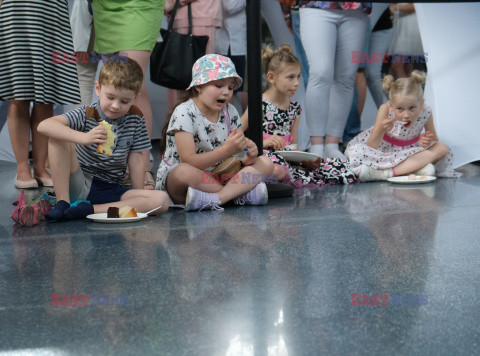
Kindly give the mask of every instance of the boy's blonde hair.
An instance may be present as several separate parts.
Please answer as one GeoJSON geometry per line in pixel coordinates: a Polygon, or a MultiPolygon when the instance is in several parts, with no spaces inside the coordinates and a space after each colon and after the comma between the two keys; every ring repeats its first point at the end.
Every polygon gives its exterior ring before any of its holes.
{"type": "Polygon", "coordinates": [[[423,98],[423,91],[422,84],[424,84],[426,79],[426,73],[416,70],[414,70],[408,78],[400,78],[395,81],[392,75],[386,75],[383,80],[382,89],[387,93],[389,101],[392,101],[394,96],[398,95],[411,96],[415,96],[420,102],[423,98]]]}
{"type": "Polygon", "coordinates": [[[139,94],[143,81],[144,76],[141,66],[134,60],[124,56],[119,56],[116,60],[112,60],[107,62],[102,66],[99,77],[99,86],[107,85],[111,85],[117,89],[126,89],[134,91],[135,95],[139,94]]]}
{"type": "Polygon", "coordinates": [[[280,46],[277,50],[273,50],[271,46],[267,46],[263,49],[262,54],[262,59],[265,65],[265,74],[272,71],[275,75],[279,73],[288,65],[296,65],[301,66],[299,59],[293,54],[292,48],[288,45],[285,44],[280,46]]]}

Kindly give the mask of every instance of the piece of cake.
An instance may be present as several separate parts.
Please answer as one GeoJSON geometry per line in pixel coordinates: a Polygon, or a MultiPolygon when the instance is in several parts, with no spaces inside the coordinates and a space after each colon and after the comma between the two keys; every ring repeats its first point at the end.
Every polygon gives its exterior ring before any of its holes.
{"type": "Polygon", "coordinates": [[[113,149],[115,145],[115,140],[117,136],[115,134],[112,130],[113,126],[104,120],[99,123],[104,128],[107,134],[106,141],[106,142],[102,144],[98,144],[97,151],[97,153],[106,155],[110,156],[113,155],[113,149]]]}
{"type": "Polygon", "coordinates": [[[125,207],[120,208],[119,213],[119,217],[122,218],[126,218],[137,217],[137,215],[136,211],[133,207],[127,206],[123,206],[125,207]]]}
{"type": "Polygon", "coordinates": [[[107,214],[107,218],[119,218],[119,208],[117,207],[108,207],[107,214]]]}

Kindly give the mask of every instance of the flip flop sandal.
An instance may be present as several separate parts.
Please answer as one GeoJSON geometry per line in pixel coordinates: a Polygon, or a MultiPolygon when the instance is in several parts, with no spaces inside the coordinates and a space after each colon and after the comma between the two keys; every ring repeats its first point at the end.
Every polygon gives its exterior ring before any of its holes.
{"type": "Polygon", "coordinates": [[[146,190],[151,190],[155,189],[155,182],[153,179],[153,175],[151,171],[146,169],[145,171],[144,188],[146,190]],[[150,179],[147,173],[151,173],[149,174],[152,175],[152,179],[150,179]]]}

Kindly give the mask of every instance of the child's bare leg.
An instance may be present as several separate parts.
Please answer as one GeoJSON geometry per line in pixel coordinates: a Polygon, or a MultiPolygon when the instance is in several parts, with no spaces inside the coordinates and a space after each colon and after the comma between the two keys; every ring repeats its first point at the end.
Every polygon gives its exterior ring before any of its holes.
{"type": "Polygon", "coordinates": [[[257,158],[253,164],[244,168],[228,182],[218,194],[220,200],[223,204],[249,191],[261,182],[262,178],[269,176],[274,172],[274,165],[270,158],[263,156],[257,157],[257,158]],[[246,180],[245,177],[249,177],[246,180]],[[258,181],[254,180],[258,178],[258,181]]]}
{"type": "Polygon", "coordinates": [[[403,175],[411,173],[431,163],[435,163],[437,162],[448,154],[449,150],[448,146],[447,146],[441,142],[437,142],[428,149],[411,156],[401,163],[394,168],[396,175],[403,175]]]}
{"type": "Polygon", "coordinates": [[[274,164],[274,168],[273,175],[276,175],[278,181],[282,181],[286,176],[288,171],[288,168],[279,164],[274,164]]]}
{"type": "Polygon", "coordinates": [[[185,203],[187,191],[189,187],[205,192],[216,193],[220,191],[224,186],[214,181],[212,177],[207,173],[199,169],[187,164],[180,164],[173,169],[168,175],[166,182],[166,188],[168,193],[175,204],[183,204],[185,203]]]}
{"type": "Polygon", "coordinates": [[[55,192],[56,193],[57,201],[62,200],[70,203],[69,188],[70,175],[79,169],[79,164],[75,149],[74,144],[64,141],[50,138],[48,144],[48,152],[55,192]]]}
{"type": "Polygon", "coordinates": [[[169,200],[168,196],[165,192],[156,190],[149,191],[151,190],[132,189],[123,194],[120,201],[111,203],[94,205],[94,213],[106,213],[109,207],[120,207],[129,206],[134,207],[137,212],[145,213],[158,207],[158,206],[162,206],[162,208],[152,213],[152,215],[157,215],[168,210],[169,204],[169,200]]]}

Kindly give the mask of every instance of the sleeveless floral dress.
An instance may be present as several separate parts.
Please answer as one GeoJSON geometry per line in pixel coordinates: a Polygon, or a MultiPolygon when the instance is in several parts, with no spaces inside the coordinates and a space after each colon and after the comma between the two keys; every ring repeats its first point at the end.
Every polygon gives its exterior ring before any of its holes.
{"type": "MultiPolygon", "coordinates": [[[[350,141],[346,149],[345,154],[349,160],[353,171],[358,175],[361,165],[365,165],[370,166],[375,169],[389,169],[396,166],[411,156],[426,149],[419,145],[418,140],[430,116],[432,111],[430,107],[424,106],[419,115],[418,119],[413,123],[411,127],[405,128],[401,123],[397,121],[391,131],[386,134],[378,149],[367,146],[366,143],[372,131],[373,127],[362,132],[350,141]]],[[[440,177],[455,177],[459,175],[453,170],[453,155],[451,151],[444,158],[435,164],[436,171],[436,175],[440,177]]]]}
{"type": "MultiPolygon", "coordinates": [[[[356,178],[345,159],[324,158],[317,169],[311,170],[299,164],[288,162],[272,150],[265,149],[264,154],[270,158],[274,163],[285,167],[288,173],[283,182],[297,187],[314,186],[318,186],[334,184],[346,184],[355,182],[356,178]]],[[[282,136],[288,146],[292,139],[290,132],[291,126],[296,118],[301,114],[301,108],[297,101],[291,100],[289,108],[285,110],[276,107],[265,98],[263,98],[262,106],[264,117],[263,127],[264,139],[271,135],[275,135],[282,136]]]]}

